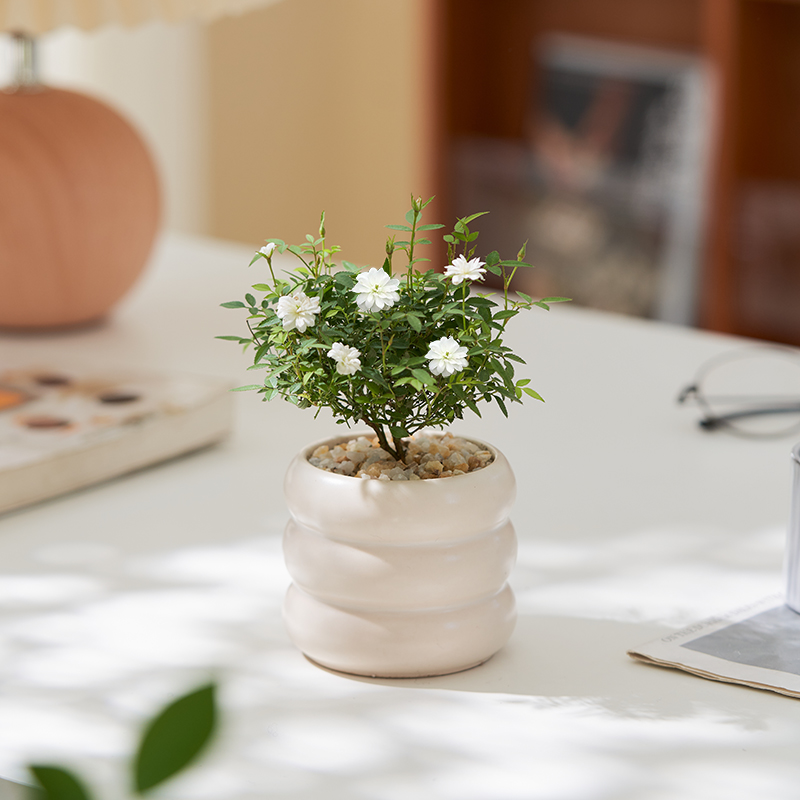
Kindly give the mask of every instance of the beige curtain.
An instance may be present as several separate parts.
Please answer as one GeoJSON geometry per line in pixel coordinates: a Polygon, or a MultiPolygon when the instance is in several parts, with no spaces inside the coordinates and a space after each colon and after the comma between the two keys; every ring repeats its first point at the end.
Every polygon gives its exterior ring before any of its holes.
{"type": "Polygon", "coordinates": [[[0,30],[39,34],[64,25],[72,25],[86,30],[108,24],[135,26],[150,20],[159,19],[170,22],[193,18],[208,21],[224,15],[242,13],[278,0],[0,0],[0,30]]]}

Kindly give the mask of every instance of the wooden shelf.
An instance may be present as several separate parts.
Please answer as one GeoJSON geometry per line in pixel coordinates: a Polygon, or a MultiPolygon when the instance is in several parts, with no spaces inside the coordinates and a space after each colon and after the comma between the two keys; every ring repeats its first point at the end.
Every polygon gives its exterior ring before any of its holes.
{"type": "Polygon", "coordinates": [[[437,37],[441,44],[439,147],[443,162],[440,193],[446,211],[452,210],[452,197],[447,194],[455,176],[448,169],[449,146],[465,137],[490,137],[512,141],[524,139],[530,129],[530,99],[537,91],[537,72],[531,68],[531,45],[550,33],[569,34],[676,51],[704,57],[712,67],[715,80],[715,116],[699,287],[697,323],[706,328],[800,345],[800,165],[800,3],[771,0],[494,0],[438,0],[437,37]]]}

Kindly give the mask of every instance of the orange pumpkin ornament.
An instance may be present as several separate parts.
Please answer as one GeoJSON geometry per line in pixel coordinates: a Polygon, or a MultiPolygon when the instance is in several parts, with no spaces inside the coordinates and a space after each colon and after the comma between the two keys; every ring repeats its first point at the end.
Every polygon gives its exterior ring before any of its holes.
{"type": "Polygon", "coordinates": [[[121,116],[107,106],[83,94],[38,86],[0,94],[0,328],[43,329],[83,325],[102,320],[132,285],[146,263],[158,229],[160,208],[158,180],[153,162],[141,138],[121,116]]]}

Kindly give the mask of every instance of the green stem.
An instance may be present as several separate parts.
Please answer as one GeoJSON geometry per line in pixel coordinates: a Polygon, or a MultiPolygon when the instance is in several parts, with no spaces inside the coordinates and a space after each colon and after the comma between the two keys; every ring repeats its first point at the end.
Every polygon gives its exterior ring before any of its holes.
{"type": "Polygon", "coordinates": [[[308,263],[300,254],[294,251],[286,249],[288,253],[289,252],[300,260],[304,265],[308,269],[313,273],[315,269],[310,265],[308,263]]]}
{"type": "Polygon", "coordinates": [[[408,290],[410,299],[413,295],[414,252],[416,229],[418,218],[418,213],[415,209],[413,217],[411,234],[409,243],[408,254],[409,264],[408,262],[407,276],[408,290]]]}
{"type": "Polygon", "coordinates": [[[392,437],[395,449],[396,454],[395,456],[398,461],[405,463],[406,451],[405,445],[401,437],[397,437],[393,435],[392,437]]]}
{"type": "Polygon", "coordinates": [[[385,358],[386,354],[386,346],[384,345],[383,332],[382,327],[379,327],[379,333],[381,345],[381,353],[382,371],[385,378],[386,368],[386,362],[385,358]]]}
{"type": "Polygon", "coordinates": [[[267,258],[268,266],[272,279],[273,286],[273,290],[277,289],[276,288],[276,280],[273,269],[271,261],[271,256],[267,258]]]}

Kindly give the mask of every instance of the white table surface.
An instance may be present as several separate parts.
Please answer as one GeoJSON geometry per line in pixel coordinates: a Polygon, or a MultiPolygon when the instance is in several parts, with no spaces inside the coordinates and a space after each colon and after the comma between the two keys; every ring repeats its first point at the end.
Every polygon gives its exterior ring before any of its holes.
{"type": "MultiPolygon", "coordinates": [[[[207,760],[158,795],[173,798],[332,800],[716,800],[800,797],[800,705],[797,700],[635,663],[625,649],[781,589],[781,558],[789,505],[791,440],[749,441],[699,431],[693,410],[676,406],[675,395],[705,359],[739,344],[723,336],[561,306],[513,321],[510,341],[529,362],[527,374],[547,402],[513,406],[509,422],[492,408],[453,427],[498,445],[517,474],[519,493],[513,516],[521,545],[513,582],[521,617],[507,648],[481,667],[453,676],[402,681],[357,679],[329,673],[310,664],[293,648],[283,629],[279,607],[288,582],[279,544],[287,514],[281,494],[282,472],[297,449],[334,431],[331,418],[238,394],[236,433],[221,446],[0,518],[0,776],[20,780],[27,762],[44,759],[77,767],[105,800],[125,796],[123,764],[141,722],[171,697],[213,676],[220,680],[224,726],[207,760]]],[[[64,360],[183,370],[223,376],[244,384],[247,361],[236,346],[212,337],[243,330],[243,313],[218,308],[261,279],[246,247],[170,235],[161,242],[148,272],[105,327],[64,335],[0,336],[0,359],[9,352],[43,364],[64,360]]]]}

